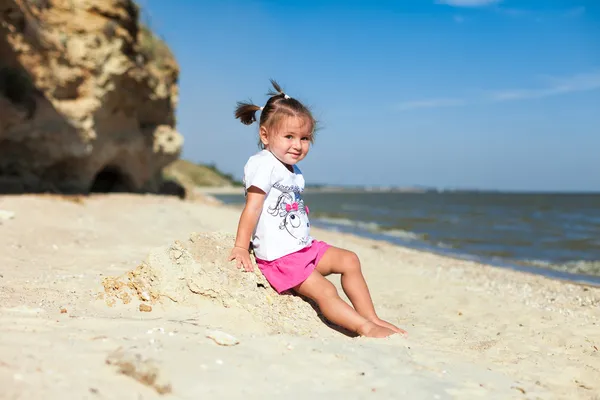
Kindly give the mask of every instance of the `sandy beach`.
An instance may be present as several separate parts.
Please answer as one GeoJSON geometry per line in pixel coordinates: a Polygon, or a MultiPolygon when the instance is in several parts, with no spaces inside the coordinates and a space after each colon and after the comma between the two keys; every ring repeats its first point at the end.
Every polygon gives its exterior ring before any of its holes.
{"type": "MultiPolygon", "coordinates": [[[[32,399],[273,398],[280,395],[289,398],[410,399],[490,398],[495,399],[600,399],[600,288],[578,285],[466,261],[453,259],[344,234],[312,229],[313,236],[358,253],[379,315],[408,330],[410,338],[369,339],[349,336],[325,324],[309,304],[293,295],[275,296],[258,274],[242,273],[221,259],[237,227],[239,211],[208,200],[184,201],[165,196],[116,194],[85,197],[37,196],[0,196],[0,271],[0,399],[32,399]]],[[[330,278],[340,289],[338,276],[330,278]]]]}

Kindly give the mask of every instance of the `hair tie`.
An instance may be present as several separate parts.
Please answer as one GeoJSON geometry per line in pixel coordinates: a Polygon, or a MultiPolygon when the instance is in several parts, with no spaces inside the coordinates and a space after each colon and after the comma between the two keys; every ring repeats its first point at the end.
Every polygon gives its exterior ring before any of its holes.
{"type": "Polygon", "coordinates": [[[290,99],[290,96],[286,95],[288,94],[283,93],[284,95],[284,99],[290,99]]]}
{"type": "Polygon", "coordinates": [[[261,106],[259,109],[261,112],[264,108],[264,106],[261,106]]]}

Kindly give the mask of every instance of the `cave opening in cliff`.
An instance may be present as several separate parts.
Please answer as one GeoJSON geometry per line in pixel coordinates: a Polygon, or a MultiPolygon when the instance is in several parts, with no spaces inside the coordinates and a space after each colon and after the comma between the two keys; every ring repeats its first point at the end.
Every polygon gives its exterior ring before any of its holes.
{"type": "Polygon", "coordinates": [[[134,189],[129,178],[118,168],[113,166],[107,166],[97,174],[90,188],[90,192],[95,193],[124,192],[130,192],[134,189]]]}

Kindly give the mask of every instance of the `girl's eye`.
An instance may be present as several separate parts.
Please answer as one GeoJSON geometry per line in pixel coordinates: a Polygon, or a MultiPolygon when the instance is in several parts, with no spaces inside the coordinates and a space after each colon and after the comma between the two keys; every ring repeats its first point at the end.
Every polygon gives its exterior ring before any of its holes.
{"type": "Polygon", "coordinates": [[[287,139],[291,139],[294,137],[292,135],[288,135],[284,137],[287,139]]]}
{"type": "Polygon", "coordinates": [[[308,137],[303,137],[301,140],[307,141],[311,139],[308,137]]]}

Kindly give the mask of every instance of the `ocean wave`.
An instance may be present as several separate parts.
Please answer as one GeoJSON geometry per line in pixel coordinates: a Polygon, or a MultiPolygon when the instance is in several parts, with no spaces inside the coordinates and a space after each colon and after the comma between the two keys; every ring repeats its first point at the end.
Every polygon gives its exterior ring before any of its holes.
{"type": "Polygon", "coordinates": [[[542,275],[548,274],[544,270],[576,276],[600,276],[600,260],[596,261],[575,260],[562,263],[554,263],[547,261],[534,259],[518,260],[509,252],[490,251],[486,252],[470,253],[459,250],[461,241],[454,244],[452,240],[431,242],[425,234],[421,234],[396,228],[385,228],[373,222],[354,221],[345,218],[323,217],[315,220],[326,225],[322,228],[334,231],[348,232],[380,240],[386,240],[394,243],[443,255],[495,265],[508,265],[539,268],[542,275]]]}
{"type": "Polygon", "coordinates": [[[378,231],[380,227],[377,223],[373,222],[354,221],[347,219],[343,218],[319,217],[317,220],[320,222],[324,222],[329,224],[350,227],[355,227],[371,231],[378,231]]]}
{"type": "Polygon", "coordinates": [[[335,228],[335,226],[356,228],[370,232],[406,240],[423,240],[427,237],[425,235],[397,228],[385,228],[374,222],[354,221],[344,218],[320,217],[316,221],[329,224],[329,228],[335,228]]]}
{"type": "Polygon", "coordinates": [[[575,260],[559,264],[541,260],[526,260],[522,263],[526,265],[537,267],[550,269],[558,271],[576,274],[593,275],[600,276],[600,260],[595,261],[575,260]]]}
{"type": "Polygon", "coordinates": [[[385,230],[381,231],[382,234],[399,238],[407,240],[419,240],[424,239],[424,235],[420,235],[416,233],[409,231],[398,229],[392,229],[390,230],[385,230]]]}

